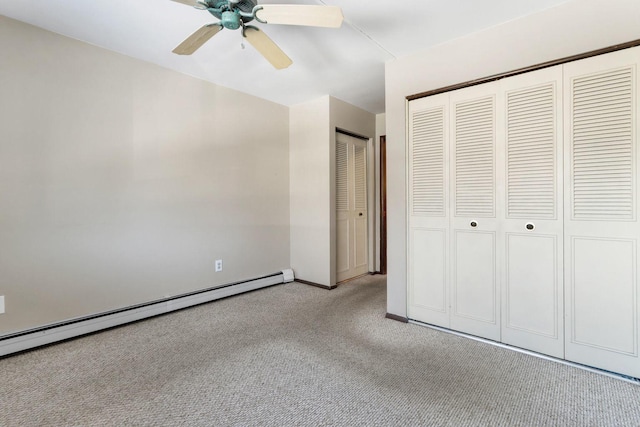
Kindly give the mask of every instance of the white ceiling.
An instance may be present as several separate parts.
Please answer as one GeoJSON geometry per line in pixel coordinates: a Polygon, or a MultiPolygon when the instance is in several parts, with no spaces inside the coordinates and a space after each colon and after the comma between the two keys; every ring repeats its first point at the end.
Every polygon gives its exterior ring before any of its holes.
{"type": "Polygon", "coordinates": [[[568,0],[261,0],[261,4],[323,4],[341,6],[346,22],[340,29],[330,29],[258,24],[295,62],[289,69],[277,71],[248,44],[242,50],[240,31],[223,30],[192,56],[179,56],[171,53],[172,49],[201,25],[217,21],[210,14],[169,0],[103,0],[81,1],[59,0],[0,0],[0,14],[67,36],[285,105],[293,105],[328,94],[374,113],[384,112],[384,63],[389,60],[526,15],[563,3],[568,0]]]}

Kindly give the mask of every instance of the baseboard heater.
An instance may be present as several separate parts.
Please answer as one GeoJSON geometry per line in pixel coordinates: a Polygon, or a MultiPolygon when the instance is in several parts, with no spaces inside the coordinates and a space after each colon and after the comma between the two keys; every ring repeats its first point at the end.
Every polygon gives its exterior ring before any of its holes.
{"type": "Polygon", "coordinates": [[[243,293],[279,284],[293,282],[295,273],[289,269],[280,272],[258,278],[222,285],[119,309],[73,319],[7,335],[0,337],[0,357],[99,331],[132,322],[243,293]]]}

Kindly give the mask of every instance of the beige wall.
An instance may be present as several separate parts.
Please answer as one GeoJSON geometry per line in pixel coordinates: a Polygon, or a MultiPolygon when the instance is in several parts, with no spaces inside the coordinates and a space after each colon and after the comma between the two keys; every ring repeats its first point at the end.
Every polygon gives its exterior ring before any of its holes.
{"type": "Polygon", "coordinates": [[[329,286],[330,282],[330,215],[328,206],[330,195],[329,163],[330,159],[330,100],[327,96],[322,98],[290,108],[290,222],[291,265],[297,278],[329,286]]]}
{"type": "Polygon", "coordinates": [[[6,296],[6,314],[0,315],[0,334],[231,282],[269,274],[289,267],[289,123],[288,108],[0,17],[0,275],[0,295],[6,296]],[[214,259],[224,259],[224,272],[214,273],[214,259]]]}
{"type": "Polygon", "coordinates": [[[342,129],[371,139],[375,134],[375,115],[329,96],[290,107],[290,137],[291,251],[291,265],[298,278],[327,286],[335,285],[335,129],[342,129]]]}
{"type": "Polygon", "coordinates": [[[640,39],[640,6],[637,0],[573,0],[551,9],[437,46],[420,53],[388,62],[386,68],[386,112],[388,167],[388,268],[387,309],[389,313],[406,317],[406,135],[405,96],[520,68],[633,40],[640,39]]]}

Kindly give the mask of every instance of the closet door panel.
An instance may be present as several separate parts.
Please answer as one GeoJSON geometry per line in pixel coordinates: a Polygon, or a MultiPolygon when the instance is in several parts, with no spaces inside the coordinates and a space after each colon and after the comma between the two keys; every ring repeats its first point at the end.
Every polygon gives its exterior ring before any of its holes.
{"type": "Polygon", "coordinates": [[[502,303],[502,341],[508,344],[532,350],[560,358],[564,357],[563,294],[562,138],[562,66],[545,69],[506,79],[501,82],[498,125],[501,144],[504,148],[499,154],[499,177],[505,184],[503,232],[500,236],[504,244],[502,303]]]}
{"type": "Polygon", "coordinates": [[[409,102],[409,248],[408,267],[409,271],[408,318],[439,326],[449,327],[449,296],[448,292],[449,274],[449,194],[447,178],[449,169],[448,142],[448,110],[449,95],[445,94],[409,102]]]}
{"type": "Polygon", "coordinates": [[[454,237],[452,246],[451,327],[456,330],[498,341],[500,340],[500,279],[498,261],[502,256],[498,237],[500,203],[496,200],[500,193],[496,176],[496,106],[497,84],[487,84],[453,92],[450,96],[451,126],[451,162],[452,204],[451,233],[454,237]]]}
{"type": "Polygon", "coordinates": [[[338,282],[368,273],[367,235],[367,215],[366,164],[366,142],[359,138],[336,132],[336,261],[336,278],[338,282]]]}
{"type": "Polygon", "coordinates": [[[639,180],[637,168],[638,162],[638,134],[637,121],[640,116],[638,67],[640,63],[640,48],[633,48],[572,63],[565,65],[565,179],[567,183],[565,202],[565,258],[569,264],[565,270],[567,320],[566,325],[566,359],[640,378],[640,360],[638,346],[640,331],[638,307],[640,303],[637,269],[640,228],[637,211],[639,180]]]}
{"type": "Polygon", "coordinates": [[[350,250],[351,244],[350,207],[349,164],[351,160],[350,148],[348,143],[343,138],[339,137],[336,140],[336,237],[337,235],[336,248],[336,270],[338,275],[343,275],[348,273],[352,262],[350,250]]]}
{"type": "Polygon", "coordinates": [[[360,275],[368,273],[368,246],[367,241],[368,223],[367,200],[366,173],[367,169],[366,154],[366,142],[362,141],[357,138],[353,138],[354,168],[354,214],[353,219],[354,235],[354,275],[360,275]]]}

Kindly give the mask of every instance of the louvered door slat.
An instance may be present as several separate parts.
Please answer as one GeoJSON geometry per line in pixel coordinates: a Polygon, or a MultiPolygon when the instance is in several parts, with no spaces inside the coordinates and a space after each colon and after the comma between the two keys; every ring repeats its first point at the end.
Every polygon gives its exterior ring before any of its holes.
{"type": "Polygon", "coordinates": [[[441,107],[433,110],[415,112],[412,116],[412,189],[412,210],[414,215],[439,216],[445,216],[445,183],[444,174],[445,170],[444,159],[444,111],[441,107]]]}
{"type": "Polygon", "coordinates": [[[362,210],[366,209],[366,151],[364,147],[356,145],[354,148],[355,174],[355,191],[354,197],[355,199],[354,204],[356,210],[362,210]]]}
{"type": "Polygon", "coordinates": [[[338,141],[336,143],[336,206],[337,210],[349,210],[348,176],[348,145],[338,141]]]}
{"type": "Polygon", "coordinates": [[[495,183],[494,120],[495,114],[493,97],[478,100],[463,102],[456,105],[455,110],[456,119],[455,124],[455,165],[456,193],[455,212],[457,216],[468,216],[472,215],[489,216],[495,216],[495,197],[494,193],[495,183]]]}
{"type": "Polygon", "coordinates": [[[507,120],[506,125],[506,142],[507,184],[506,188],[507,216],[513,218],[521,217],[532,218],[554,218],[556,214],[556,175],[555,88],[553,82],[541,86],[511,92],[507,94],[506,105],[507,120]],[[527,194],[533,194],[535,199],[528,199],[527,194]],[[529,200],[536,200],[535,205],[529,200]]]}
{"type": "Polygon", "coordinates": [[[572,144],[571,148],[572,164],[572,216],[577,219],[631,219],[635,218],[633,154],[633,114],[634,68],[624,68],[622,69],[574,79],[572,83],[572,144]]]}

